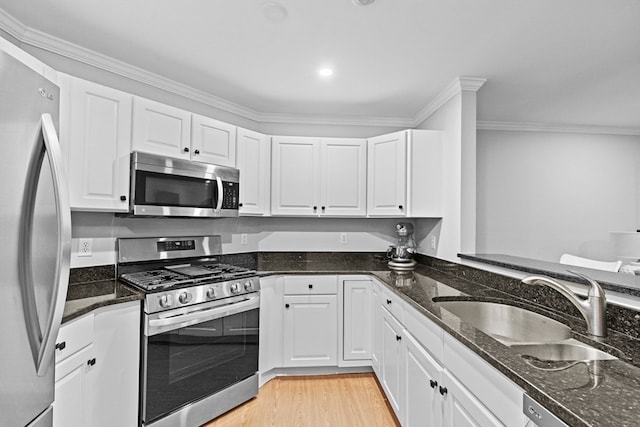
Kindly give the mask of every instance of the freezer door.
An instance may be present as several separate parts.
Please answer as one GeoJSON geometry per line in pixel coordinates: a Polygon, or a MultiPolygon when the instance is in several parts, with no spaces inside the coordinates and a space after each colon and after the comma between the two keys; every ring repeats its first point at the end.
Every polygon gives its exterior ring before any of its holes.
{"type": "Polygon", "coordinates": [[[4,302],[0,314],[0,338],[2,345],[0,356],[0,426],[21,427],[36,422],[37,427],[50,425],[50,412],[54,391],[54,358],[55,340],[60,325],[68,283],[70,248],[70,215],[65,174],[55,128],[58,118],[59,88],[0,49],[0,139],[3,149],[0,166],[0,234],[3,254],[0,258],[0,301],[4,302]]]}

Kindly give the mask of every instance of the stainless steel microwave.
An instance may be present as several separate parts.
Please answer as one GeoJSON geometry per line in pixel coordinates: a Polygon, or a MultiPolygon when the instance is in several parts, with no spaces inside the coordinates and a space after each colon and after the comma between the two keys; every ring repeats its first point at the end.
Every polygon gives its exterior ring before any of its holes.
{"type": "Polygon", "coordinates": [[[189,161],[134,151],[131,155],[130,198],[129,216],[194,217],[200,218],[237,217],[239,206],[239,170],[229,167],[189,161]]]}

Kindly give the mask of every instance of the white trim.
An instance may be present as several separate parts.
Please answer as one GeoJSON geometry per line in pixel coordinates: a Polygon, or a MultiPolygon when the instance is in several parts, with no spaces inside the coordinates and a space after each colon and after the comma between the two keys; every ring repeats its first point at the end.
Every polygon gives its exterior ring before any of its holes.
{"type": "Polygon", "coordinates": [[[547,132],[570,133],[598,134],[619,135],[640,136],[640,128],[625,128],[583,125],[558,124],[527,122],[512,122],[490,121],[477,121],[477,130],[517,131],[522,132],[547,132]]]}
{"type": "Polygon", "coordinates": [[[442,91],[425,107],[416,115],[413,121],[413,127],[417,126],[437,111],[451,99],[463,90],[470,90],[475,92],[481,88],[486,81],[484,78],[468,77],[457,77],[442,91]]]}

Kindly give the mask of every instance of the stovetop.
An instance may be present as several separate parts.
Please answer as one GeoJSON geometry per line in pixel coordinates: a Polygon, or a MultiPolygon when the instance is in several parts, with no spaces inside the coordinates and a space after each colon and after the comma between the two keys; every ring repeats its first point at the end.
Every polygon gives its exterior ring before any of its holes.
{"type": "Polygon", "coordinates": [[[201,284],[208,284],[255,276],[257,271],[242,267],[221,263],[206,263],[204,264],[184,264],[174,265],[129,273],[120,275],[120,279],[145,291],[150,292],[185,287],[201,284]]]}

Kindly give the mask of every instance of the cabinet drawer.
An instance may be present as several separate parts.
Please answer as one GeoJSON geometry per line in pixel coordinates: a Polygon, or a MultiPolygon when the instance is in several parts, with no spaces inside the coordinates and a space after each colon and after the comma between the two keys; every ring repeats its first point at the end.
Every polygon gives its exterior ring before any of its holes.
{"type": "Polygon", "coordinates": [[[337,294],[337,276],[315,276],[290,276],[284,277],[284,295],[290,295],[323,294],[337,294]]]}
{"type": "Polygon", "coordinates": [[[55,361],[58,363],[85,347],[93,343],[94,317],[92,313],[72,321],[61,326],[56,342],[55,361]]]}
{"type": "Polygon", "coordinates": [[[385,286],[381,284],[380,289],[380,304],[384,307],[397,319],[402,323],[404,322],[404,312],[403,307],[406,303],[398,296],[395,294],[385,286]]]}

